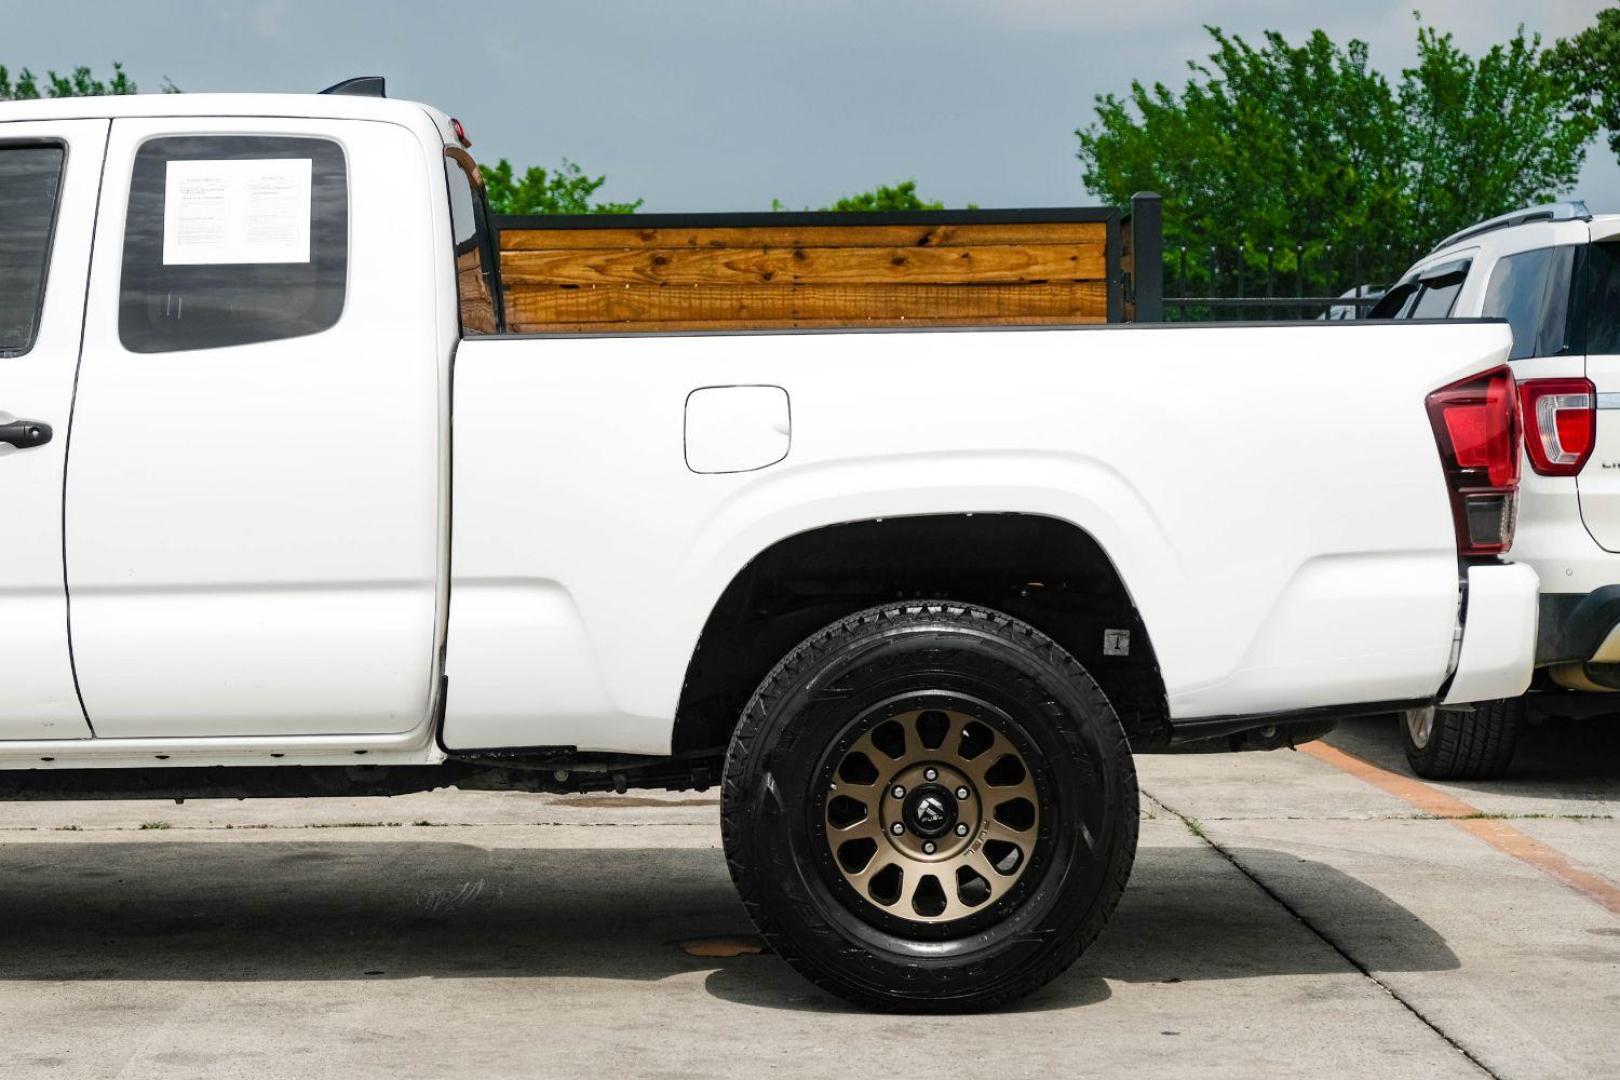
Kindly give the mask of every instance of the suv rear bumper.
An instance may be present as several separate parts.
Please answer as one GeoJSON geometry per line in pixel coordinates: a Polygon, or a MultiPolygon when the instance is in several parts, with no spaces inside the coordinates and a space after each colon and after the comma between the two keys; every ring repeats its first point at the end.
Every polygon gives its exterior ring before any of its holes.
{"type": "Polygon", "coordinates": [[[1537,661],[1537,636],[1539,577],[1533,569],[1521,564],[1470,566],[1467,571],[1467,595],[1461,644],[1456,667],[1440,699],[1445,705],[1520,696],[1528,687],[1537,661]]]}
{"type": "Polygon", "coordinates": [[[1536,657],[1537,666],[1545,666],[1562,663],[1620,663],[1620,584],[1605,585],[1588,593],[1547,593],[1540,597],[1536,657]]]}

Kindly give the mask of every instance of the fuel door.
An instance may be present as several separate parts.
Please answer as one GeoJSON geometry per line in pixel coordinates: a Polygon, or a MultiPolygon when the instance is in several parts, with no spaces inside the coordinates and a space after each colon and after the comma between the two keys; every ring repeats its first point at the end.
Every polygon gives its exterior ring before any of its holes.
{"type": "Polygon", "coordinates": [[[701,387],[687,396],[685,415],[685,457],[688,468],[699,474],[752,472],[777,463],[786,458],[791,444],[791,417],[789,396],[783,387],[764,385],[701,387]]]}

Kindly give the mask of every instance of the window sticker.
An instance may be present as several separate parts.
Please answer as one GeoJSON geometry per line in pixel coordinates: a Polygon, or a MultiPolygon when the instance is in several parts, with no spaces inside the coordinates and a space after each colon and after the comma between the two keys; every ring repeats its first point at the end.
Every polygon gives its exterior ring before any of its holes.
{"type": "Polygon", "coordinates": [[[172,160],[166,163],[163,258],[164,265],[310,263],[312,158],[247,160],[172,160]]]}

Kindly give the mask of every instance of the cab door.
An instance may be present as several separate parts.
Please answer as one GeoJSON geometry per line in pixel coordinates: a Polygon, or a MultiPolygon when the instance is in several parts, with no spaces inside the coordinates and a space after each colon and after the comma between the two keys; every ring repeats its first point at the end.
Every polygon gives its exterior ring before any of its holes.
{"type": "Polygon", "coordinates": [[[0,529],[0,740],[81,738],[91,735],[75,691],[69,648],[67,601],[62,572],[62,496],[64,459],[84,308],[84,286],[95,219],[95,200],[108,124],[101,120],[0,123],[0,491],[4,497],[4,527],[0,529]]]}
{"type": "Polygon", "coordinates": [[[111,129],[66,487],[66,577],[73,604],[72,639],[85,709],[98,737],[360,735],[408,732],[428,719],[436,663],[443,498],[433,172],[442,168],[410,128],[382,122],[189,117],[115,120],[111,129]]]}

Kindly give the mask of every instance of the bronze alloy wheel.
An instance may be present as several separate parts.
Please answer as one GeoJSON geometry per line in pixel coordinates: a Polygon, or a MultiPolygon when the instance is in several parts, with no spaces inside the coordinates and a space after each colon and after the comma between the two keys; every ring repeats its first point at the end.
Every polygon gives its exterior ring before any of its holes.
{"type": "Polygon", "coordinates": [[[840,875],[860,898],[905,921],[926,924],[953,922],[984,910],[1011,891],[1030,863],[1041,820],[1041,802],[1034,776],[1016,745],[988,722],[953,707],[914,707],[875,721],[829,764],[823,818],[825,843],[840,875]]]}
{"type": "Polygon", "coordinates": [[[1067,967],[1101,930],[1122,891],[1134,855],[1138,820],[1137,791],[1129,743],[1109,701],[1079,662],[1035,628],[992,609],[946,601],[918,601],[866,609],[829,624],[789,652],[763,680],[745,707],[728,751],[720,801],[726,859],[746,909],[774,953],[819,984],[863,1006],[925,1012],[959,1012],[993,1007],[1039,986],[1067,967]]]}

